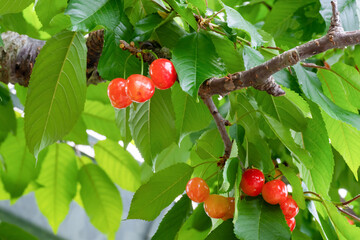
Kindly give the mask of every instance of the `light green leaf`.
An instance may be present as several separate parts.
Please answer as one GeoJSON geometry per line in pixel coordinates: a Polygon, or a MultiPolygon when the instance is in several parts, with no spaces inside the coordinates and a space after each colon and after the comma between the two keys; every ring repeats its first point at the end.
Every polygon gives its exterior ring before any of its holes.
{"type": "Polygon", "coordinates": [[[296,173],[293,168],[287,167],[285,167],[282,163],[280,166],[279,164],[279,169],[289,182],[292,188],[292,196],[293,198],[301,209],[305,209],[306,208],[304,196],[303,191],[301,184],[301,181],[296,174],[296,173]]]}
{"type": "Polygon", "coordinates": [[[79,170],[79,181],[81,185],[80,195],[86,212],[89,217],[92,224],[99,230],[104,233],[109,234],[109,236],[113,236],[119,227],[121,220],[123,208],[122,205],[122,201],[118,190],[112,181],[100,167],[94,164],[86,164],[79,170]]]}
{"type": "Polygon", "coordinates": [[[307,117],[311,117],[311,113],[308,105],[305,99],[303,98],[297,93],[296,92],[282,86],[282,88],[286,93],[285,98],[286,98],[294,104],[302,111],[303,115],[307,117]]]}
{"type": "Polygon", "coordinates": [[[258,32],[255,26],[254,26],[243,18],[239,12],[232,8],[223,4],[226,14],[226,19],[227,25],[231,28],[239,30],[244,31],[251,37],[251,45],[255,47],[261,45],[262,41],[263,41],[262,37],[258,32]]]}
{"type": "Polygon", "coordinates": [[[239,159],[237,158],[231,158],[227,160],[223,169],[223,181],[220,191],[227,192],[229,192],[234,186],[238,169],[239,161],[239,159]]]}
{"type": "Polygon", "coordinates": [[[51,0],[37,0],[35,7],[36,13],[39,19],[44,26],[45,26],[49,25],[51,20],[58,14],[62,13],[65,9],[67,6],[67,0],[55,0],[57,1],[51,0]]]}
{"type": "Polygon", "coordinates": [[[177,139],[175,127],[175,118],[171,101],[170,90],[162,91],[157,90],[151,99],[144,103],[134,105],[131,109],[129,122],[130,124],[130,130],[136,145],[146,162],[151,166],[157,154],[167,147],[173,142],[176,142],[177,139]]]}
{"type": "Polygon", "coordinates": [[[163,218],[156,232],[152,238],[150,239],[153,240],[162,240],[175,239],[175,237],[177,233],[186,219],[189,213],[192,209],[191,204],[191,200],[186,196],[188,195],[183,195],[181,199],[176,203],[174,205],[163,218]]]}
{"type": "Polygon", "coordinates": [[[195,6],[197,8],[198,8],[201,13],[205,13],[206,11],[207,6],[207,2],[204,0],[189,0],[188,2],[195,6]]]}
{"type": "Polygon", "coordinates": [[[83,119],[83,117],[80,117],[73,128],[70,132],[70,133],[66,135],[63,139],[68,141],[72,141],[77,144],[88,145],[89,145],[88,138],[88,134],[87,136],[86,129],[87,129],[85,123],[83,119]]]}
{"type": "Polygon", "coordinates": [[[203,101],[197,102],[189,95],[183,91],[176,82],[172,89],[172,102],[173,102],[176,119],[176,128],[180,135],[180,142],[186,135],[203,129],[208,126],[212,118],[210,113],[203,101]],[[198,120],[201,119],[201,121],[198,120]]]}
{"type": "Polygon", "coordinates": [[[173,0],[167,0],[167,2],[175,11],[176,12],[195,30],[197,30],[198,26],[194,16],[191,10],[187,5],[178,3],[177,1],[173,0]]]}
{"type": "Polygon", "coordinates": [[[114,0],[103,0],[91,2],[91,4],[86,0],[71,0],[64,14],[70,15],[72,26],[72,31],[90,31],[98,25],[105,26],[107,29],[112,30],[119,24],[121,18],[124,14],[123,7],[123,2],[114,0]]]}
{"type": "Polygon", "coordinates": [[[124,0],[124,7],[126,15],[129,17],[131,24],[135,25],[138,21],[144,18],[145,16],[155,12],[162,9],[157,5],[157,1],[147,0],[124,0]]]}
{"type": "Polygon", "coordinates": [[[217,128],[215,128],[204,132],[199,138],[196,145],[196,152],[199,156],[200,158],[204,159],[219,160],[219,159],[224,153],[224,145],[221,139],[220,133],[219,132],[217,128]]]}
{"type": "Polygon", "coordinates": [[[1,173],[1,177],[4,185],[5,190],[11,194],[11,198],[16,198],[21,196],[28,185],[36,176],[35,163],[36,161],[34,157],[29,151],[26,145],[24,133],[23,128],[24,124],[22,118],[18,118],[17,121],[18,128],[17,135],[15,136],[9,134],[5,141],[0,145],[0,154],[1,154],[6,167],[6,169],[0,168],[1,173]]]}
{"type": "Polygon", "coordinates": [[[47,154],[42,164],[41,170],[37,182],[44,187],[38,189],[35,193],[36,198],[40,211],[44,214],[53,230],[56,233],[60,224],[64,220],[68,213],[71,201],[75,197],[77,188],[77,176],[78,172],[77,169],[75,153],[71,147],[65,144],[59,144],[55,143],[48,148],[47,154]]]}
{"type": "Polygon", "coordinates": [[[247,198],[239,202],[237,209],[238,214],[234,221],[234,230],[235,234],[239,239],[254,240],[261,240],[263,239],[272,240],[290,239],[290,230],[285,221],[284,215],[278,205],[271,205],[267,203],[261,198],[247,198]]]}
{"type": "Polygon", "coordinates": [[[20,12],[34,2],[34,0],[6,0],[1,2],[0,11],[0,15],[2,15],[10,13],[15,13],[20,12]]]}
{"type": "Polygon", "coordinates": [[[317,104],[328,114],[333,118],[337,120],[340,120],[347,123],[360,130],[360,115],[346,110],[334,104],[329,98],[325,96],[321,87],[321,84],[315,73],[306,70],[298,64],[294,66],[294,68],[301,88],[307,98],[308,98],[317,104]]]}
{"type": "Polygon", "coordinates": [[[360,131],[356,129],[352,126],[340,121],[334,119],[324,112],[322,112],[323,117],[326,124],[326,128],[330,138],[332,146],[342,155],[345,161],[355,176],[356,180],[358,180],[358,169],[360,165],[359,157],[360,155],[360,131]]]}
{"type": "Polygon", "coordinates": [[[39,152],[47,146],[64,137],[73,127],[77,121],[83,109],[85,100],[86,90],[86,47],[84,37],[77,33],[65,31],[58,34],[51,38],[45,45],[38,56],[31,76],[25,107],[25,133],[27,144],[31,152],[37,156],[39,152]]]}
{"type": "MultiPolygon", "coordinates": [[[[10,94],[7,87],[6,87],[2,84],[0,84],[0,135],[2,134],[6,135],[8,132],[12,132],[12,134],[16,134],[16,127],[17,129],[16,122],[15,113],[14,113],[12,101],[10,97],[10,94]]],[[[1,141],[2,140],[0,136],[0,143],[1,141]]]]}
{"type": "Polygon", "coordinates": [[[132,138],[129,126],[130,108],[119,109],[115,108],[115,119],[117,127],[120,129],[121,140],[124,142],[124,147],[126,147],[132,139],[132,138]]]}
{"type": "Polygon", "coordinates": [[[1,222],[0,225],[0,233],[1,239],[8,240],[26,240],[37,240],[39,239],[32,235],[15,225],[5,222],[1,222]]]}
{"type": "Polygon", "coordinates": [[[224,69],[222,65],[218,60],[215,48],[210,38],[204,32],[194,33],[196,32],[183,36],[178,42],[173,51],[172,61],[178,74],[181,88],[190,95],[195,98],[197,98],[198,89],[202,82],[211,77],[224,75],[224,69]],[[190,49],[189,46],[193,46],[190,49]]]}
{"type": "Polygon", "coordinates": [[[104,104],[98,101],[86,100],[84,112],[83,112],[82,116],[87,128],[96,131],[96,132],[105,136],[115,141],[120,140],[120,131],[117,127],[115,121],[115,115],[114,108],[109,104],[104,104]]]}
{"type": "Polygon", "coordinates": [[[96,142],[98,143],[94,146],[95,154],[95,158],[100,167],[104,170],[114,183],[118,184],[122,188],[129,191],[136,191],[140,184],[140,166],[138,162],[132,157],[132,155],[123,148],[116,142],[107,139],[107,140],[96,142]]]}
{"type": "Polygon", "coordinates": [[[183,192],[187,183],[190,178],[193,171],[193,168],[183,163],[179,163],[156,173],[152,176],[148,182],[140,187],[136,192],[132,200],[128,217],[128,219],[141,219],[145,220],[150,221],[154,220],[159,214],[161,210],[168,206],[175,198],[183,192]]]}

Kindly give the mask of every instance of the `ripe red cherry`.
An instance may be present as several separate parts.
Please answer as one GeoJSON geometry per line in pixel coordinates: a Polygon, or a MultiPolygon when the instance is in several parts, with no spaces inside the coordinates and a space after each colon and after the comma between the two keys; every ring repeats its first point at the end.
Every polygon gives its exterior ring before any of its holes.
{"type": "Polygon", "coordinates": [[[154,83],[155,87],[162,90],[170,88],[175,82],[177,78],[177,74],[173,64],[172,63],[172,62],[166,59],[158,59],[154,61],[150,65],[149,69],[149,73],[151,78],[154,83]]]}
{"type": "Polygon", "coordinates": [[[284,202],[280,203],[280,207],[286,219],[294,218],[297,214],[299,210],[299,208],[295,200],[293,200],[291,196],[288,196],[288,197],[284,202]]]}
{"type": "Polygon", "coordinates": [[[289,218],[291,219],[286,219],[287,225],[289,226],[291,233],[293,231],[296,225],[296,223],[295,218],[289,218]]]}
{"type": "Polygon", "coordinates": [[[244,193],[250,196],[256,196],[260,194],[262,190],[265,180],[264,174],[259,170],[257,169],[248,169],[243,173],[240,185],[241,188],[244,193]]]}
{"type": "Polygon", "coordinates": [[[204,207],[205,211],[209,217],[214,218],[220,218],[224,217],[229,210],[230,206],[228,199],[225,197],[220,195],[212,194],[213,195],[209,195],[207,199],[204,202],[204,207]]]}
{"type": "Polygon", "coordinates": [[[150,99],[153,95],[155,91],[155,87],[151,79],[139,74],[134,74],[130,76],[127,78],[128,81],[126,85],[126,91],[127,95],[131,98],[132,101],[139,102],[144,102],[150,99]]]}
{"type": "Polygon", "coordinates": [[[125,108],[131,104],[132,100],[128,96],[126,93],[126,80],[122,78],[116,78],[112,80],[108,86],[108,91],[107,89],[108,96],[113,107],[120,108],[125,108]]]}
{"type": "Polygon", "coordinates": [[[223,218],[222,216],[222,220],[225,221],[228,219],[232,218],[234,217],[235,205],[235,198],[233,197],[229,197],[227,198],[229,203],[229,208],[227,212],[223,218]]]}
{"type": "Polygon", "coordinates": [[[191,179],[190,179],[186,186],[186,192],[189,198],[193,201],[199,203],[204,202],[205,200],[209,195],[210,191],[208,186],[206,182],[201,178],[196,177],[191,179]]]}
{"type": "Polygon", "coordinates": [[[280,180],[273,180],[264,184],[262,191],[262,195],[265,201],[273,205],[281,203],[287,199],[287,195],[288,195],[287,189],[285,183],[280,180]]]}

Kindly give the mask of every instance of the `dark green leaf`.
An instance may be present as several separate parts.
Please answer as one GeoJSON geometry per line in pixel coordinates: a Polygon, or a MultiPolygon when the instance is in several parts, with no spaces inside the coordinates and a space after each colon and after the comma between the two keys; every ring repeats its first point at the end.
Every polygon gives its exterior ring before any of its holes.
{"type": "Polygon", "coordinates": [[[142,19],[138,22],[136,24],[134,27],[134,36],[133,41],[137,42],[142,41],[148,40],[153,32],[154,31],[155,31],[157,27],[163,20],[159,15],[154,13],[154,14],[149,15],[142,19]]]}
{"type": "Polygon", "coordinates": [[[117,184],[122,188],[129,191],[135,191],[140,185],[140,166],[138,162],[132,157],[132,155],[123,148],[116,142],[114,142],[109,139],[106,140],[97,142],[97,143],[94,147],[96,160],[100,167],[106,172],[113,182],[117,184]]]}
{"type": "Polygon", "coordinates": [[[35,162],[36,162],[34,157],[29,151],[27,147],[25,142],[25,138],[23,128],[24,124],[22,118],[18,118],[17,123],[18,127],[17,136],[9,135],[6,139],[0,146],[0,152],[2,156],[3,160],[5,164],[5,170],[0,166],[1,176],[5,190],[11,194],[11,198],[16,198],[21,196],[28,185],[36,177],[35,162]]]}
{"type": "Polygon", "coordinates": [[[0,15],[2,15],[10,13],[15,13],[20,12],[34,2],[34,0],[4,0],[6,1],[2,1],[0,8],[0,15]]]}
{"type": "Polygon", "coordinates": [[[152,238],[150,239],[155,240],[162,240],[175,239],[175,237],[177,233],[186,219],[189,213],[192,209],[191,204],[191,200],[185,195],[183,195],[183,196],[168,212],[164,217],[161,222],[156,232],[152,238]]]}
{"type": "Polygon", "coordinates": [[[124,3],[124,8],[127,15],[130,20],[131,24],[135,25],[138,21],[144,18],[145,16],[155,12],[161,9],[156,3],[156,1],[148,0],[125,0],[124,3]]]}
{"type": "Polygon", "coordinates": [[[180,142],[187,134],[201,130],[208,126],[212,118],[210,113],[208,109],[202,101],[197,102],[189,95],[183,91],[176,82],[172,89],[172,102],[173,102],[176,119],[176,128],[180,135],[180,142]]]}
{"type": "Polygon", "coordinates": [[[324,94],[321,87],[321,84],[315,73],[306,70],[298,64],[293,67],[294,68],[298,78],[301,88],[306,96],[311,100],[317,104],[328,114],[333,118],[337,120],[340,120],[347,123],[360,130],[360,115],[353,113],[341,108],[336,105],[328,98],[324,94]]]}
{"type": "Polygon", "coordinates": [[[151,166],[157,154],[159,153],[177,139],[175,127],[175,118],[172,106],[170,91],[161,91],[157,90],[152,98],[145,103],[137,104],[131,109],[129,122],[131,133],[136,144],[146,162],[151,166]]]}
{"type": "Polygon", "coordinates": [[[285,221],[283,213],[278,205],[271,205],[267,203],[261,198],[247,198],[239,202],[237,210],[238,212],[237,219],[235,216],[234,223],[235,228],[234,230],[237,237],[241,239],[252,240],[261,240],[263,239],[272,240],[270,239],[279,240],[283,239],[286,240],[290,239],[290,230],[285,221]]]}
{"type": "Polygon", "coordinates": [[[205,240],[217,240],[222,239],[231,240],[235,240],[237,239],[234,233],[234,225],[231,219],[228,220],[220,224],[217,228],[210,232],[210,233],[206,238],[205,240]]]}
{"type": "Polygon", "coordinates": [[[111,0],[105,0],[95,1],[90,4],[87,0],[71,0],[64,14],[70,15],[72,26],[72,31],[90,31],[98,25],[104,26],[108,29],[112,30],[119,24],[120,20],[124,14],[123,9],[123,4],[121,1],[111,0]]]}
{"type": "Polygon", "coordinates": [[[155,30],[154,35],[156,36],[157,40],[161,45],[169,48],[172,49],[176,46],[177,41],[183,36],[187,34],[185,30],[181,27],[174,21],[170,21],[160,26],[155,30]]]}
{"type": "Polygon", "coordinates": [[[206,34],[201,32],[197,33],[194,32],[179,39],[177,44],[173,51],[173,58],[172,60],[178,74],[181,88],[190,95],[195,98],[197,97],[198,89],[202,82],[211,77],[223,75],[224,71],[223,67],[218,60],[214,45],[206,34]]]}
{"type": "Polygon", "coordinates": [[[293,198],[301,209],[305,209],[306,208],[304,196],[303,191],[301,184],[301,181],[296,174],[296,173],[293,168],[285,167],[283,164],[279,165],[279,169],[289,182],[292,188],[292,196],[293,198]]]}
{"type": "Polygon", "coordinates": [[[177,1],[173,0],[168,0],[166,1],[182,18],[195,30],[197,30],[197,26],[198,26],[194,16],[190,8],[187,7],[187,5],[178,3],[177,1]]]}
{"type": "Polygon", "coordinates": [[[36,240],[39,239],[32,235],[15,225],[9,223],[3,222],[1,222],[0,225],[0,239],[5,240],[36,240]]]}
{"type": "Polygon", "coordinates": [[[220,191],[229,192],[234,186],[238,169],[239,161],[239,159],[237,158],[231,158],[226,161],[223,171],[223,182],[220,191]]]}
{"type": "Polygon", "coordinates": [[[59,144],[55,143],[48,148],[47,154],[42,164],[41,170],[37,182],[38,184],[43,185],[35,193],[38,206],[40,210],[48,220],[49,223],[55,233],[56,233],[60,224],[64,220],[68,213],[71,201],[75,197],[77,189],[77,174],[78,174],[75,154],[74,150],[66,144],[59,144]]]}
{"type": "Polygon", "coordinates": [[[1,133],[5,135],[9,132],[12,132],[12,134],[16,134],[16,127],[17,129],[16,123],[15,112],[14,114],[13,105],[10,96],[10,94],[7,88],[1,84],[0,85],[0,135],[1,133]]]}
{"type": "Polygon", "coordinates": [[[165,207],[166,207],[179,195],[183,192],[187,183],[190,178],[193,171],[193,168],[184,163],[180,163],[160,171],[154,174],[147,183],[141,186],[136,192],[132,200],[128,217],[128,219],[141,219],[151,221],[155,219],[165,207]]]}
{"type": "Polygon", "coordinates": [[[121,221],[122,213],[122,201],[118,190],[111,180],[101,168],[94,164],[86,164],[79,170],[79,181],[81,185],[80,196],[86,212],[89,217],[92,224],[103,233],[107,233],[114,238],[114,234],[118,229],[121,221]]]}
{"type": "Polygon", "coordinates": [[[77,33],[65,31],[56,35],[47,42],[38,56],[32,73],[25,106],[25,132],[27,144],[31,152],[37,156],[42,149],[65,136],[73,127],[76,123],[83,109],[86,95],[86,47],[84,37],[77,33]]]}

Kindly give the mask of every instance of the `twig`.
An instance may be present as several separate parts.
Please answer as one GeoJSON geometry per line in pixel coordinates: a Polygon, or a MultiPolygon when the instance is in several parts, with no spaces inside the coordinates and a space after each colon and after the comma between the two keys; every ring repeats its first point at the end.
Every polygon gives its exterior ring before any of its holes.
{"type": "Polygon", "coordinates": [[[332,9],[332,14],[330,26],[328,33],[335,32],[340,32],[344,31],[341,25],[341,22],[339,17],[339,13],[337,5],[337,1],[336,0],[332,0],[334,1],[331,1],[332,9]]]}
{"type": "Polygon", "coordinates": [[[230,122],[229,121],[224,119],[220,114],[211,97],[205,97],[207,98],[202,98],[206,106],[207,106],[215,121],[218,129],[220,133],[222,139],[224,143],[225,151],[224,155],[220,160],[221,164],[217,164],[220,165],[220,166],[224,164],[225,164],[225,162],[230,156],[231,151],[232,147],[232,142],[229,137],[226,130],[225,126],[229,126],[230,122]]]}
{"type": "Polygon", "coordinates": [[[337,206],[343,206],[347,205],[356,200],[360,198],[360,194],[356,196],[348,201],[340,203],[336,203],[337,206]]]}
{"type": "Polygon", "coordinates": [[[303,63],[302,61],[301,65],[304,67],[314,68],[321,69],[329,70],[329,68],[325,66],[321,66],[311,63],[303,63]]]}
{"type": "Polygon", "coordinates": [[[354,215],[354,214],[348,212],[338,206],[335,207],[341,212],[351,217],[355,220],[360,222],[360,218],[359,217],[354,215]]]}
{"type": "Polygon", "coordinates": [[[276,50],[284,52],[285,50],[282,49],[278,47],[265,46],[261,46],[261,48],[272,49],[272,50],[276,50]]]}

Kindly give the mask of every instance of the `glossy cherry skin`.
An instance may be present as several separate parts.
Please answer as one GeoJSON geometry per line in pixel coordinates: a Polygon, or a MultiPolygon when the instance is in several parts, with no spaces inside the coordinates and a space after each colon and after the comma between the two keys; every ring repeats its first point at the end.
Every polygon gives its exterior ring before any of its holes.
{"type": "Polygon", "coordinates": [[[199,203],[204,202],[208,196],[209,196],[210,192],[209,188],[206,182],[201,178],[196,177],[189,180],[186,186],[186,192],[189,198],[193,201],[199,203]]]}
{"type": "Polygon", "coordinates": [[[265,180],[264,174],[259,170],[257,169],[248,169],[243,173],[240,185],[241,188],[244,193],[250,196],[256,196],[260,194],[262,190],[265,180]]]}
{"type": "Polygon", "coordinates": [[[235,205],[235,198],[233,197],[228,197],[229,207],[228,211],[222,219],[223,221],[227,221],[226,220],[234,217],[235,205]]]}
{"type": "Polygon", "coordinates": [[[221,218],[225,216],[229,210],[230,206],[229,201],[226,197],[220,195],[214,194],[212,194],[208,196],[208,197],[204,202],[204,207],[205,211],[209,217],[214,218],[221,218]]]}
{"type": "Polygon", "coordinates": [[[154,84],[151,79],[139,74],[134,74],[130,76],[127,78],[128,81],[126,85],[126,91],[127,95],[131,98],[132,101],[139,102],[144,102],[150,99],[153,95],[155,91],[155,87],[154,84]]]}
{"type": "Polygon", "coordinates": [[[122,78],[116,78],[112,80],[108,86],[108,91],[107,89],[108,96],[113,107],[118,108],[125,108],[131,104],[133,100],[131,100],[126,93],[126,80],[122,78]]]}
{"type": "Polygon", "coordinates": [[[155,87],[162,90],[170,88],[175,82],[177,78],[177,74],[173,64],[172,62],[166,59],[157,59],[150,64],[149,71],[150,77],[154,83],[155,87]]]}
{"type": "Polygon", "coordinates": [[[286,200],[284,202],[280,203],[280,207],[286,219],[294,218],[297,214],[299,212],[299,208],[295,200],[293,200],[291,196],[288,196],[286,200]]]}
{"type": "Polygon", "coordinates": [[[287,225],[289,226],[291,233],[293,231],[296,225],[296,223],[295,218],[289,218],[291,219],[286,219],[287,225]]]}
{"type": "Polygon", "coordinates": [[[264,184],[262,191],[262,195],[265,201],[273,205],[281,203],[287,199],[288,194],[287,189],[285,183],[280,180],[273,180],[264,184]]]}

